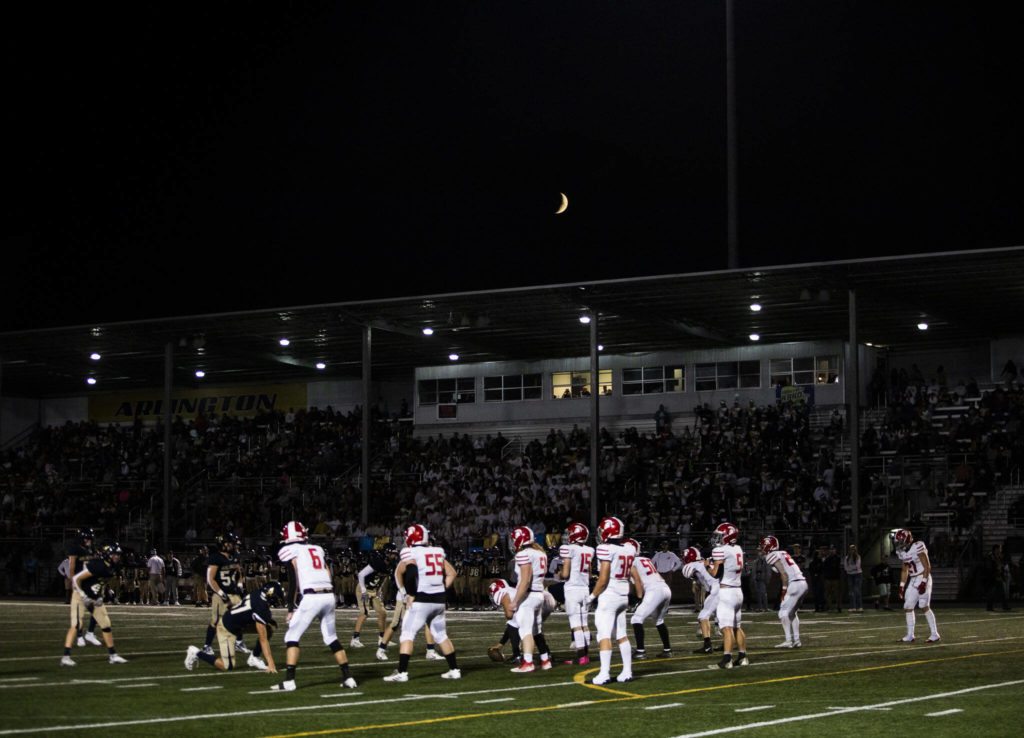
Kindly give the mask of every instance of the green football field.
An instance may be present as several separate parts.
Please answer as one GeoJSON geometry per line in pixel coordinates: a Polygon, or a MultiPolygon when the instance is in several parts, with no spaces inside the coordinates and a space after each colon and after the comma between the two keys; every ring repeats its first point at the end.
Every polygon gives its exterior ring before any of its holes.
{"type": "MultiPolygon", "coordinates": [[[[919,731],[935,735],[1021,735],[1024,728],[1016,723],[1024,713],[1024,612],[990,613],[981,608],[938,608],[941,643],[928,645],[925,618],[918,616],[917,643],[901,644],[905,621],[901,611],[802,615],[803,649],[775,650],[782,630],[774,613],[745,614],[751,666],[725,671],[707,669],[718,658],[690,654],[698,643],[694,613],[688,608],[673,609],[668,619],[675,655],[634,663],[635,681],[598,687],[587,683],[597,669],[562,665],[570,650],[565,614],[554,613],[544,627],[558,661],[551,671],[520,675],[487,660],[486,650],[502,633],[503,621],[498,612],[451,612],[447,619],[464,677],[458,681],[441,680],[446,663],[424,660],[424,644],[418,640],[408,683],[384,683],[381,678],[396,668],[397,648],[391,646],[389,663],[374,660],[375,633],[364,628],[366,648],[347,650],[358,689],[342,689],[338,671],[315,626],[304,637],[295,693],[275,693],[267,688],[281,677],[246,669],[221,674],[201,661],[192,672],[182,666],[188,644],[202,645],[208,611],[190,608],[110,607],[116,646],[129,663],[110,666],[103,647],[73,648],[74,668],[59,666],[69,610],[62,603],[0,601],[0,735],[140,735],[297,736],[359,733],[427,736],[521,734],[610,736],[757,735],[907,735],[919,731]]],[[[338,610],[339,637],[347,645],[355,616],[354,610],[338,610]]],[[[650,623],[647,628],[648,653],[659,653],[661,641],[650,623]]],[[[283,671],[284,650],[280,632],[274,636],[274,655],[283,671]]]]}

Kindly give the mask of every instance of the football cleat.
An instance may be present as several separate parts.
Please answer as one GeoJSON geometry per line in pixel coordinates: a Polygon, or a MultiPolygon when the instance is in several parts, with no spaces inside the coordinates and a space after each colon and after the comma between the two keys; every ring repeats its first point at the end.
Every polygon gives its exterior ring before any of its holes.
{"type": "Polygon", "coordinates": [[[353,678],[349,677],[342,682],[341,685],[342,686],[349,689],[354,689],[358,686],[356,682],[353,678]]]}
{"type": "Polygon", "coordinates": [[[915,641],[915,638],[912,636],[906,636],[899,640],[902,642],[907,643],[911,643],[915,641]]]}
{"type": "Polygon", "coordinates": [[[604,674],[600,673],[593,678],[591,683],[595,685],[603,685],[608,683],[611,679],[610,674],[604,674]]]}
{"type": "Polygon", "coordinates": [[[446,679],[461,679],[461,669],[455,668],[441,674],[441,678],[446,679]]]}
{"type": "Polygon", "coordinates": [[[589,656],[584,656],[576,659],[565,660],[563,663],[570,666],[585,665],[589,664],[589,656]]]}
{"type": "Polygon", "coordinates": [[[271,686],[270,689],[273,691],[296,691],[296,684],[294,680],[287,680],[271,686]]]}
{"type": "Polygon", "coordinates": [[[68,655],[64,655],[61,660],[60,663],[61,666],[65,666],[72,667],[76,666],[76,662],[68,655]]]}
{"type": "Polygon", "coordinates": [[[663,649],[660,655],[660,657],[664,658],[673,656],[672,655],[672,650],[670,649],[663,649]]]}
{"type": "Polygon", "coordinates": [[[692,653],[699,654],[710,654],[714,652],[711,646],[702,646],[693,650],[692,653]]]}
{"type": "Polygon", "coordinates": [[[937,643],[941,640],[939,635],[934,635],[926,639],[926,643],[937,643]]]}
{"type": "Polygon", "coordinates": [[[353,637],[350,642],[350,647],[355,648],[363,648],[364,646],[361,641],[358,637],[353,637]]]}
{"type": "Polygon", "coordinates": [[[794,648],[794,644],[792,640],[787,640],[783,642],[776,645],[775,648],[783,648],[790,649],[794,648]]]}
{"type": "Polygon", "coordinates": [[[646,651],[642,650],[636,650],[633,655],[633,660],[646,660],[647,656],[646,651]]]}
{"type": "Polygon", "coordinates": [[[212,648],[208,643],[206,646],[205,644],[202,650],[202,653],[208,655],[214,655],[212,648]]]}
{"type": "Polygon", "coordinates": [[[84,640],[88,643],[97,646],[103,646],[103,643],[91,632],[87,632],[84,637],[84,640]]]}
{"type": "Polygon", "coordinates": [[[109,664],[122,664],[127,663],[127,660],[115,653],[109,656],[109,664]]]}
{"type": "Polygon", "coordinates": [[[245,646],[244,642],[240,640],[236,640],[235,645],[235,651],[239,653],[248,654],[252,652],[245,646]]]}
{"type": "Polygon", "coordinates": [[[434,649],[428,649],[424,658],[427,660],[439,661],[446,659],[434,649]]]}
{"type": "Polygon", "coordinates": [[[633,677],[631,673],[621,672],[616,678],[616,682],[623,683],[633,681],[633,677]]]}
{"type": "Polygon", "coordinates": [[[391,674],[382,678],[387,682],[407,682],[409,679],[408,672],[405,672],[396,670],[391,674]]]}
{"type": "Polygon", "coordinates": [[[247,660],[247,664],[249,667],[264,671],[268,669],[267,665],[264,660],[252,654],[250,654],[247,660]]]}
{"type": "Polygon", "coordinates": [[[531,662],[527,663],[525,662],[520,665],[509,670],[513,673],[531,673],[535,671],[535,665],[531,662]]]}
{"type": "Polygon", "coordinates": [[[85,638],[83,636],[79,636],[76,641],[77,648],[78,647],[84,647],[86,644],[85,638]]]}
{"type": "Polygon", "coordinates": [[[794,640],[793,643],[793,648],[801,648],[802,644],[800,640],[794,640]]]}
{"type": "Polygon", "coordinates": [[[540,665],[540,670],[548,670],[552,669],[552,664],[550,659],[542,659],[540,665]]]}
{"type": "Polygon", "coordinates": [[[717,664],[713,665],[709,665],[709,669],[729,669],[733,668],[733,664],[731,656],[723,656],[722,660],[717,664]]]}
{"type": "Polygon", "coordinates": [[[745,655],[736,660],[734,664],[736,666],[747,666],[751,664],[749,660],[745,655]]]}
{"type": "Polygon", "coordinates": [[[386,661],[388,657],[385,648],[378,648],[376,652],[375,656],[378,661],[386,661]]]}
{"type": "Polygon", "coordinates": [[[198,660],[198,655],[201,651],[196,647],[190,645],[187,650],[187,654],[183,664],[187,670],[192,670],[198,660]]]}

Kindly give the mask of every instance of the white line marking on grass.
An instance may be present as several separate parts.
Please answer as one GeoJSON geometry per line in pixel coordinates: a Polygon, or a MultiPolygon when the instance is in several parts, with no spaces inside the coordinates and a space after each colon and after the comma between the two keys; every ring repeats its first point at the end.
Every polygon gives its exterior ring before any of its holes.
{"type": "Polygon", "coordinates": [[[667,704],[645,707],[644,710],[657,710],[675,707],[679,707],[684,706],[684,703],[671,703],[667,704]]]}
{"type": "Polygon", "coordinates": [[[181,688],[180,691],[186,692],[205,691],[222,689],[224,687],[220,685],[210,685],[212,686],[197,687],[185,688],[181,688]]]}
{"type": "Polygon", "coordinates": [[[957,713],[963,712],[963,709],[950,709],[947,710],[936,712],[926,714],[927,717],[935,717],[944,716],[957,713]]]}
{"type": "Polygon", "coordinates": [[[353,692],[349,691],[349,692],[336,693],[332,694],[325,694],[321,695],[321,698],[328,698],[349,697],[360,696],[364,693],[358,692],[353,692]]]}
{"type": "MultiPolygon", "coordinates": [[[[846,710],[852,709],[846,706],[830,706],[825,709],[832,710],[846,710]]],[[[888,707],[876,707],[872,708],[864,708],[876,711],[891,711],[892,708],[888,707]]]]}
{"type": "Polygon", "coordinates": [[[1013,686],[1024,683],[1024,679],[985,685],[948,692],[922,696],[863,706],[846,708],[823,713],[815,713],[716,729],[700,732],[680,735],[675,738],[695,738],[767,727],[846,714],[855,712],[902,705],[917,702],[956,696],[989,689],[1013,686]]]}
{"type": "Polygon", "coordinates": [[[487,704],[513,701],[516,699],[512,697],[504,697],[506,698],[501,698],[485,700],[474,700],[475,704],[487,704]]]}
{"type": "Polygon", "coordinates": [[[763,705],[761,706],[756,706],[745,708],[741,708],[735,709],[735,712],[741,713],[757,711],[769,709],[774,709],[775,705],[763,705]]]}
{"type": "Polygon", "coordinates": [[[35,676],[31,677],[7,678],[0,679],[0,683],[20,682],[37,680],[41,677],[35,676]]]}
{"type": "Polygon", "coordinates": [[[115,688],[122,689],[130,689],[139,688],[154,687],[158,685],[154,682],[150,683],[133,684],[121,685],[116,685],[115,688]]]}

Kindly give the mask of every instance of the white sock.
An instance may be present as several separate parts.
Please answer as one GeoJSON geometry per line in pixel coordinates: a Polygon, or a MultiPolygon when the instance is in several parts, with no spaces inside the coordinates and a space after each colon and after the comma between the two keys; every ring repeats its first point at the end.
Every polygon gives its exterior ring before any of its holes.
{"type": "Polygon", "coordinates": [[[623,673],[628,674],[632,673],[631,665],[632,659],[632,647],[629,641],[626,640],[619,643],[619,649],[623,664],[623,673]]]}
{"type": "Polygon", "coordinates": [[[600,673],[606,675],[610,673],[610,669],[612,654],[612,650],[600,650],[599,654],[600,658],[600,673]]]}
{"type": "Polygon", "coordinates": [[[916,616],[914,610],[908,610],[910,611],[905,611],[907,627],[907,637],[914,637],[915,626],[916,622],[916,616]]]}
{"type": "Polygon", "coordinates": [[[583,631],[584,637],[585,645],[589,646],[591,642],[591,633],[588,628],[583,631]]]}
{"type": "Polygon", "coordinates": [[[576,630],[573,634],[574,644],[577,649],[583,649],[586,644],[584,633],[582,630],[576,630]]]}
{"type": "Polygon", "coordinates": [[[791,629],[791,624],[788,615],[784,615],[781,619],[782,626],[784,631],[785,639],[788,642],[792,640],[791,629]]]}
{"type": "Polygon", "coordinates": [[[523,659],[524,663],[528,664],[532,664],[533,662],[533,654],[531,653],[528,654],[526,653],[523,654],[523,659]]]}
{"type": "Polygon", "coordinates": [[[799,630],[800,622],[799,617],[794,614],[791,624],[792,634],[792,640],[796,642],[800,641],[800,635],[799,630]]]}
{"type": "Polygon", "coordinates": [[[925,613],[925,616],[931,632],[931,636],[934,638],[938,638],[939,636],[937,629],[936,619],[932,610],[928,609],[925,613]]]}

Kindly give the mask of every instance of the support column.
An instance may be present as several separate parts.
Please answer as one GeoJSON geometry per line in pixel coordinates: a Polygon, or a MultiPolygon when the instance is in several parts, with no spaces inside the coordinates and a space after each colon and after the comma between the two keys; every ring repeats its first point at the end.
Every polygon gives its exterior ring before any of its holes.
{"type": "Polygon", "coordinates": [[[363,405],[362,410],[361,477],[361,523],[364,528],[368,523],[370,456],[370,391],[372,379],[371,372],[371,328],[368,324],[364,329],[362,351],[362,393],[363,405]]]}
{"type": "Polygon", "coordinates": [[[173,456],[171,427],[173,415],[172,406],[173,366],[174,346],[173,342],[166,342],[165,347],[164,370],[163,405],[164,439],[163,482],[163,516],[161,536],[161,541],[164,551],[169,550],[169,508],[172,473],[172,460],[173,456]]]}
{"type": "Polygon", "coordinates": [[[591,429],[590,438],[590,498],[591,506],[590,515],[591,529],[596,531],[598,522],[599,507],[598,500],[600,480],[599,428],[600,414],[599,410],[600,396],[599,369],[597,335],[598,321],[597,311],[593,311],[591,315],[590,328],[590,367],[591,379],[590,420],[591,429]]]}
{"type": "Polygon", "coordinates": [[[849,338],[848,365],[846,373],[847,420],[848,436],[850,447],[850,468],[852,531],[852,542],[860,546],[859,534],[860,500],[859,438],[860,434],[859,425],[860,392],[859,371],[859,345],[857,337],[857,312],[856,291],[850,288],[848,309],[849,315],[849,338]]]}

